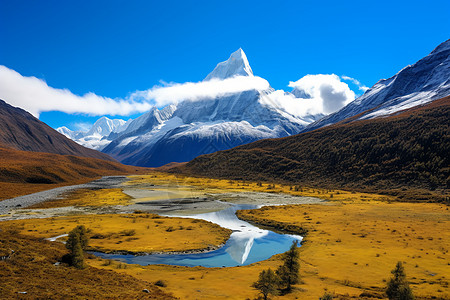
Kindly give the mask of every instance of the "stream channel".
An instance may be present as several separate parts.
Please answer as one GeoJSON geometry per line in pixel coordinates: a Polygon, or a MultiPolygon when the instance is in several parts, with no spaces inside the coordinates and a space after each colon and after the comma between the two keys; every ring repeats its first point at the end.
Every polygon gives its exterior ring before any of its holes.
{"type": "MultiPolygon", "coordinates": [[[[225,228],[234,230],[229,239],[223,247],[213,251],[196,253],[176,254],[127,255],[117,254],[109,254],[94,252],[94,254],[102,258],[118,260],[126,263],[143,265],[156,264],[163,264],[185,266],[224,267],[229,267],[246,265],[267,259],[276,254],[282,253],[287,251],[295,240],[301,241],[302,237],[294,235],[276,233],[269,230],[262,229],[237,218],[235,211],[242,209],[255,209],[261,207],[261,205],[238,204],[226,203],[230,206],[219,211],[199,214],[183,215],[181,217],[193,218],[206,220],[217,224],[225,228]]],[[[180,215],[163,214],[166,216],[173,216],[180,217],[180,215]]]]}

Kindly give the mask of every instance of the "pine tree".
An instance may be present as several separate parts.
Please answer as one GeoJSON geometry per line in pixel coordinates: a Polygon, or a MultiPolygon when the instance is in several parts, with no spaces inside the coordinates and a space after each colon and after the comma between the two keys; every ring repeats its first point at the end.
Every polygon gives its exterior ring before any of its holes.
{"type": "Polygon", "coordinates": [[[84,261],[84,253],[81,247],[80,243],[75,243],[74,249],[73,250],[71,254],[72,260],[72,265],[77,268],[79,269],[83,269],[86,267],[84,261]]]}
{"type": "Polygon", "coordinates": [[[260,291],[260,292],[263,296],[263,299],[266,300],[268,299],[269,294],[276,295],[278,294],[279,279],[277,275],[269,268],[268,270],[263,270],[259,275],[259,277],[257,281],[252,284],[253,285],[251,286],[260,291]]]}
{"type": "Polygon", "coordinates": [[[406,275],[402,263],[399,261],[396,266],[391,272],[393,276],[389,281],[387,286],[386,293],[390,300],[413,300],[414,298],[413,294],[406,279],[406,275]]]}
{"type": "Polygon", "coordinates": [[[299,282],[299,271],[300,267],[299,260],[298,241],[294,241],[291,246],[289,251],[283,254],[283,264],[277,269],[276,274],[280,277],[281,285],[284,286],[287,292],[291,291],[292,285],[299,282]]]}
{"type": "Polygon", "coordinates": [[[84,253],[83,251],[87,248],[88,244],[88,238],[86,233],[86,229],[84,225],[80,225],[76,227],[70,232],[69,231],[68,239],[66,243],[66,248],[70,250],[70,254],[72,265],[77,268],[81,269],[85,267],[84,260],[84,253]]]}

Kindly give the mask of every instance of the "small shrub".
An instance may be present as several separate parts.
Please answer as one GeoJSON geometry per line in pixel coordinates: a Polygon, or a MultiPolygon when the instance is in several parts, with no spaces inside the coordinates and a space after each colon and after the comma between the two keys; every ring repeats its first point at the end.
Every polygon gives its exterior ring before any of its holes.
{"type": "Polygon", "coordinates": [[[156,286],[163,287],[167,287],[167,282],[163,280],[159,280],[154,283],[156,286]]]}
{"type": "Polygon", "coordinates": [[[326,292],[325,292],[323,296],[318,299],[321,300],[330,300],[334,298],[333,295],[333,294],[326,292]]]}

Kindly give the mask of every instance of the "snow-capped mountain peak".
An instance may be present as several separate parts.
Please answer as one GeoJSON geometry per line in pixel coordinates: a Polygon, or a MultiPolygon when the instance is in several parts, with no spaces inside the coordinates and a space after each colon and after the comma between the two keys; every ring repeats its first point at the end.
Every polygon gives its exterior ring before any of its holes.
{"type": "Polygon", "coordinates": [[[205,82],[214,78],[219,79],[224,79],[236,76],[253,76],[253,72],[249,64],[247,57],[244,52],[240,47],[238,50],[231,54],[228,60],[225,61],[218,64],[215,68],[204,80],[205,82]]]}
{"type": "Polygon", "coordinates": [[[106,138],[113,133],[117,134],[126,130],[128,126],[133,120],[131,119],[127,121],[120,119],[110,119],[106,117],[102,117],[93,124],[90,130],[86,131],[73,131],[66,127],[65,126],[55,129],[60,133],[80,144],[86,147],[98,150],[102,149],[111,142],[111,141],[106,138]]]}
{"type": "Polygon", "coordinates": [[[96,134],[102,136],[106,136],[117,129],[118,128],[122,126],[127,122],[121,119],[116,119],[112,120],[106,117],[102,117],[96,121],[92,127],[87,133],[86,135],[90,136],[96,134]]]}
{"type": "Polygon", "coordinates": [[[71,130],[65,126],[63,126],[58,128],[57,127],[56,131],[62,134],[68,138],[73,139],[75,139],[77,132],[75,132],[71,130]]]}

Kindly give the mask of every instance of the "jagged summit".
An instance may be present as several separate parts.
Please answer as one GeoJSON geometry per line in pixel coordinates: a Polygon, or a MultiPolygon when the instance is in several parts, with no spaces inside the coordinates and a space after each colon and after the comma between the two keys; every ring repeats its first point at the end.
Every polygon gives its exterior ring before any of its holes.
{"type": "Polygon", "coordinates": [[[233,53],[232,53],[228,60],[225,61],[218,64],[215,68],[204,80],[206,81],[210,80],[214,78],[219,79],[224,79],[240,75],[241,76],[253,76],[253,73],[246,56],[243,50],[240,48],[233,53]]]}

